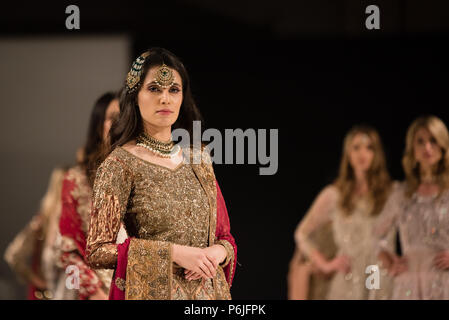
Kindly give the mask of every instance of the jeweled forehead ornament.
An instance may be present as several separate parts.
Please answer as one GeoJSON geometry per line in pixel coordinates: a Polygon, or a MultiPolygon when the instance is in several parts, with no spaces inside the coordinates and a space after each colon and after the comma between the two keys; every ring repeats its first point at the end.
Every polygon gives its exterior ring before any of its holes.
{"type": "Polygon", "coordinates": [[[146,58],[151,54],[147,51],[143,53],[133,62],[131,69],[128,73],[126,81],[126,88],[128,92],[132,92],[136,90],[138,87],[142,71],[142,68],[146,58]]]}
{"type": "Polygon", "coordinates": [[[161,87],[164,88],[170,87],[174,82],[174,74],[172,70],[166,66],[164,62],[161,67],[157,70],[156,74],[155,83],[161,87]]]}

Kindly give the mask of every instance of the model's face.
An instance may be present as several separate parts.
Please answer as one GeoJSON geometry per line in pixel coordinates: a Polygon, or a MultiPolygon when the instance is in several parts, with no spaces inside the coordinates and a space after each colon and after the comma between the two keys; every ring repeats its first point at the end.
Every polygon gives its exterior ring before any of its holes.
{"type": "Polygon", "coordinates": [[[436,164],[441,160],[442,156],[442,150],[438,144],[434,136],[425,128],[421,128],[416,132],[413,143],[414,149],[414,156],[417,162],[423,167],[431,167],[436,164]]]}
{"type": "Polygon", "coordinates": [[[357,133],[353,138],[349,146],[349,160],[352,167],[355,171],[361,171],[363,172],[369,170],[373,161],[374,155],[374,151],[371,139],[367,134],[361,133],[357,133]]]}
{"type": "Polygon", "coordinates": [[[106,141],[108,138],[108,134],[112,124],[118,117],[119,115],[119,103],[118,99],[113,99],[108,106],[106,110],[105,119],[103,129],[103,141],[106,141]]]}
{"type": "Polygon", "coordinates": [[[173,125],[177,119],[183,99],[182,86],[182,80],[179,74],[176,70],[170,68],[174,75],[174,82],[171,86],[164,88],[156,84],[155,79],[159,66],[155,66],[148,71],[137,97],[137,101],[140,112],[143,119],[144,125],[148,125],[156,127],[165,127],[173,125]]]}

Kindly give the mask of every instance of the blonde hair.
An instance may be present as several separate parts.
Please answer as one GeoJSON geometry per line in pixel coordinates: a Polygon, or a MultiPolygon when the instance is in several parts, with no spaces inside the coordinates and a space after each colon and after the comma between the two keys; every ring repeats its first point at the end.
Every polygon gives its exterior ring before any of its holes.
{"type": "Polygon", "coordinates": [[[420,175],[419,164],[415,158],[414,153],[414,142],[415,136],[419,129],[423,128],[427,129],[436,140],[438,145],[442,150],[442,157],[438,164],[436,169],[437,183],[440,188],[440,193],[449,187],[449,152],[447,152],[449,148],[449,133],[447,128],[443,121],[437,117],[432,115],[427,116],[422,116],[414,120],[407,130],[406,139],[406,148],[402,159],[402,163],[406,178],[407,185],[406,194],[409,198],[418,189],[420,182],[420,175]]]}
{"type": "Polygon", "coordinates": [[[377,215],[382,209],[386,201],[391,185],[391,180],[386,165],[386,161],[380,137],[376,130],[369,126],[363,125],[359,125],[352,128],[346,135],[344,140],[342,156],[340,164],[339,174],[334,184],[339,190],[341,195],[339,204],[341,208],[346,215],[351,215],[354,208],[353,194],[355,187],[355,174],[349,159],[349,149],[354,137],[358,134],[365,134],[369,136],[373,148],[374,156],[370,167],[367,173],[367,180],[370,198],[373,204],[371,215],[377,215]]]}

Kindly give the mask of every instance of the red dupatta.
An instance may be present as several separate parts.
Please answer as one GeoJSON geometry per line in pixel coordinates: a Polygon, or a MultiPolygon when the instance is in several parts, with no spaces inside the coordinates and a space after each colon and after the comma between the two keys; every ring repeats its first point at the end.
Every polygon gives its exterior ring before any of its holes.
{"type": "Polygon", "coordinates": [[[229,286],[231,288],[235,272],[237,260],[237,247],[234,238],[230,232],[230,224],[229,217],[224,199],[220,189],[217,181],[215,181],[217,189],[217,217],[216,236],[216,240],[227,240],[232,246],[234,250],[234,263],[230,263],[225,267],[223,269],[229,286]]]}
{"type": "Polygon", "coordinates": [[[85,261],[86,237],[85,233],[81,227],[82,223],[81,218],[76,209],[78,205],[77,201],[71,194],[72,190],[76,187],[76,183],[73,181],[66,178],[63,182],[62,193],[62,207],[59,225],[60,232],[61,236],[66,237],[73,240],[73,243],[76,247],[76,249],[85,261]]]}
{"type": "Polygon", "coordinates": [[[61,246],[62,255],[61,253],[59,261],[64,269],[70,265],[76,265],[79,269],[80,278],[78,296],[83,300],[88,298],[104,285],[103,280],[99,278],[96,272],[87,265],[86,256],[86,223],[90,217],[91,207],[91,196],[90,198],[91,189],[87,182],[87,179],[83,171],[78,167],[70,169],[66,174],[63,182],[61,195],[62,199],[62,205],[59,226],[60,233],[62,237],[61,246]]]}

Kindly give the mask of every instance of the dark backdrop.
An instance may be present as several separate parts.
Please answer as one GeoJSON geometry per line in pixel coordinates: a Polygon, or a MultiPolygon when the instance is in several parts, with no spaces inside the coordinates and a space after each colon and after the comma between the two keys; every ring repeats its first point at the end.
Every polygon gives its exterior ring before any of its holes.
{"type": "Polygon", "coordinates": [[[279,170],[274,176],[258,176],[258,165],[215,165],[216,175],[227,203],[233,233],[238,243],[239,261],[232,291],[234,299],[285,299],[287,290],[286,278],[289,260],[294,250],[293,233],[297,224],[319,191],[335,177],[341,155],[342,139],[351,126],[360,123],[369,123],[379,130],[384,143],[391,173],[395,179],[402,179],[403,175],[400,163],[406,128],[415,117],[422,114],[435,114],[449,124],[449,109],[447,103],[448,50],[447,45],[449,26],[448,12],[449,4],[444,1],[277,1],[268,5],[258,1],[190,1],[115,3],[87,2],[52,4],[29,4],[24,8],[9,4],[1,12],[0,32],[2,36],[17,37],[24,35],[64,35],[69,39],[79,34],[127,33],[133,40],[132,57],[136,56],[150,46],[163,46],[180,56],[190,73],[194,94],[204,117],[206,126],[223,130],[227,128],[279,128],[279,170]],[[81,30],[69,31],[64,28],[65,8],[67,4],[78,4],[81,11],[81,30]],[[364,8],[369,4],[378,4],[381,11],[381,30],[366,31],[364,8]]]}

